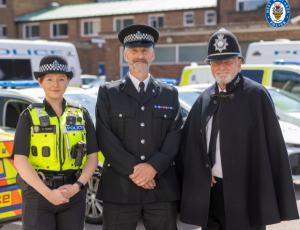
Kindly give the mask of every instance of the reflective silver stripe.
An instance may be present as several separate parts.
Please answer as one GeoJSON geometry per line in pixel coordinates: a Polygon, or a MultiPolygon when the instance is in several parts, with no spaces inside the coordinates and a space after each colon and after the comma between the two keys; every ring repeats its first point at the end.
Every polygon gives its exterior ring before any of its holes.
{"type": "Polygon", "coordinates": [[[221,55],[234,54],[241,55],[241,53],[230,52],[228,53],[218,53],[209,55],[208,57],[213,56],[221,55]]]}

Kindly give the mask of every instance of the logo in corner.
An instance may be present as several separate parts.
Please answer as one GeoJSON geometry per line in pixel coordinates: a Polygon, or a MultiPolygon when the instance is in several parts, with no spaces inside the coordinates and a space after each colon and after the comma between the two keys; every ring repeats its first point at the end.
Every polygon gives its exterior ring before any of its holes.
{"type": "Polygon", "coordinates": [[[265,10],[266,18],[269,24],[274,27],[279,28],[284,26],[288,23],[290,16],[290,7],[287,1],[288,0],[269,0],[269,2],[268,2],[265,10]]]}

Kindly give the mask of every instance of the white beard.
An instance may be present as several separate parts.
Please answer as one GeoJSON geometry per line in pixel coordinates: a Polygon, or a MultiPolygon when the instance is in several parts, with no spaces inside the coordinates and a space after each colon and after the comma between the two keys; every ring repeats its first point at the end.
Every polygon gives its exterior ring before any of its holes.
{"type": "Polygon", "coordinates": [[[129,64],[131,68],[135,70],[137,72],[145,72],[148,68],[150,65],[150,63],[144,63],[146,64],[142,67],[141,67],[137,65],[133,62],[130,62],[129,64]]]}
{"type": "Polygon", "coordinates": [[[229,72],[225,72],[219,71],[217,73],[216,71],[215,77],[214,75],[216,81],[217,81],[218,84],[227,84],[232,81],[232,80],[234,77],[235,76],[231,76],[229,72]]]}

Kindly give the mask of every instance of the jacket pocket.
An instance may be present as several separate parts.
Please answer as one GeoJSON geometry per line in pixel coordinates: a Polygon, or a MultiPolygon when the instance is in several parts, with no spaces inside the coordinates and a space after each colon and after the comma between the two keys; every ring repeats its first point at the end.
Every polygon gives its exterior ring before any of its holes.
{"type": "Polygon", "coordinates": [[[135,109],[133,108],[118,108],[114,109],[111,109],[110,114],[111,127],[114,134],[121,140],[129,140],[133,139],[134,135],[134,125],[135,109]]]}
{"type": "Polygon", "coordinates": [[[154,108],[153,107],[154,123],[153,128],[154,138],[155,140],[162,141],[164,140],[167,132],[171,124],[171,121],[174,120],[173,114],[173,110],[154,108]]]}

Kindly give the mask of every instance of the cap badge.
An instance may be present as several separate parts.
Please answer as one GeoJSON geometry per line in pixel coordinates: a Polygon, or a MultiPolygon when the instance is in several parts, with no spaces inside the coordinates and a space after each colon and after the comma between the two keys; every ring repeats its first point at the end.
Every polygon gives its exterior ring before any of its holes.
{"type": "Polygon", "coordinates": [[[56,59],[53,63],[54,68],[55,67],[58,67],[59,65],[59,64],[56,59]]]}
{"type": "Polygon", "coordinates": [[[218,39],[215,39],[215,44],[214,44],[216,52],[217,50],[221,53],[223,49],[226,50],[226,46],[228,45],[230,45],[226,42],[227,38],[223,39],[224,35],[225,34],[219,34],[217,35],[218,39]]]}
{"type": "Polygon", "coordinates": [[[139,32],[141,31],[137,31],[136,35],[137,39],[142,40],[142,33],[139,32]]]}

